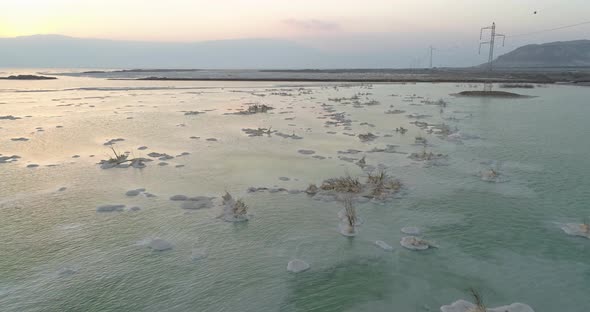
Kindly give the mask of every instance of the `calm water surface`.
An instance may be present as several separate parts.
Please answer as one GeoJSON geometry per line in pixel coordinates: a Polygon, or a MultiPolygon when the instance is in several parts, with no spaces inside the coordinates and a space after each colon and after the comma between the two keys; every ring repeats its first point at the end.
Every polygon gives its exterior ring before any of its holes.
{"type": "Polygon", "coordinates": [[[521,100],[456,98],[449,95],[470,88],[467,84],[391,84],[359,85],[216,82],[134,82],[63,76],[56,81],[0,81],[0,116],[11,115],[22,119],[0,121],[0,154],[21,156],[15,163],[0,163],[0,311],[438,311],[440,306],[468,296],[467,288],[476,287],[491,307],[524,301],[538,311],[588,311],[590,304],[590,240],[565,235],[558,226],[562,222],[580,222],[589,215],[590,190],[589,89],[566,86],[541,86],[516,92],[537,96],[521,100]],[[387,166],[387,173],[402,180],[406,188],[395,200],[385,203],[370,202],[356,206],[365,222],[354,239],[345,238],[337,232],[339,203],[319,201],[304,194],[246,192],[249,186],[305,190],[308,184],[347,174],[362,177],[366,174],[357,166],[338,157],[359,158],[366,154],[367,164],[387,166]],[[254,216],[248,223],[236,224],[217,220],[221,208],[186,211],[168,197],[177,195],[220,197],[226,190],[245,200],[254,216]],[[152,152],[189,155],[168,160],[165,167],[156,160],[143,169],[101,169],[96,163],[110,152],[102,143],[115,138],[124,138],[113,146],[141,158],[152,152]],[[399,244],[404,226],[417,226],[441,248],[421,252],[403,249],[399,244]],[[430,115],[420,120],[435,124],[446,123],[469,139],[454,143],[415,127],[407,114],[430,115]],[[409,160],[406,154],[423,150],[413,142],[419,134],[429,139],[429,150],[450,155],[447,166],[429,166],[409,160]],[[334,112],[345,112],[353,122],[350,130],[326,125],[324,104],[333,105],[334,112]],[[278,136],[248,137],[240,129],[266,127],[303,137],[300,141],[278,136]],[[262,103],[276,107],[271,113],[245,116],[227,115],[249,103],[262,103]],[[494,165],[509,180],[504,183],[484,183],[476,174],[494,165]],[[378,100],[380,105],[357,107],[327,100],[361,93],[361,101],[378,100]],[[171,251],[153,252],[141,243],[158,236],[175,244],[171,251]],[[96,206],[119,203],[142,208],[138,212],[96,213],[96,206]],[[286,271],[287,262],[295,257],[307,261],[312,269],[296,275],[286,271]],[[366,151],[394,144],[400,153],[338,154],[348,148],[366,151]],[[158,197],[127,197],[124,192],[141,187],[158,197]],[[344,135],[369,132],[380,136],[374,142],[362,143],[357,137],[344,135]],[[193,261],[190,254],[195,247],[207,250],[208,258],[193,261]],[[444,110],[420,101],[441,98],[449,103],[444,110]],[[385,252],[372,243],[381,239],[394,247],[394,252],[385,252]],[[296,152],[301,149],[314,150],[323,160],[296,152]],[[406,110],[402,115],[383,114],[390,109],[406,110]],[[404,136],[393,130],[400,126],[410,129],[404,136]],[[206,112],[192,117],[183,114],[187,111],[206,112]],[[10,140],[23,137],[29,141],[10,140]]]}

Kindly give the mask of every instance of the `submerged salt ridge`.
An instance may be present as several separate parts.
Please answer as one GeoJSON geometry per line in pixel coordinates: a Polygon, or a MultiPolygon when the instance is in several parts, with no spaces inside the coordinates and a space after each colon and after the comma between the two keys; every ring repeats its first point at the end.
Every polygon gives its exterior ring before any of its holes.
{"type": "MultiPolygon", "coordinates": [[[[124,91],[125,86],[83,87],[68,91],[9,94],[1,115],[14,117],[1,119],[0,175],[12,183],[0,192],[2,214],[0,232],[7,242],[60,247],[56,250],[40,248],[23,251],[11,244],[6,251],[19,256],[0,259],[9,268],[7,282],[0,280],[0,290],[14,286],[27,287],[27,293],[0,292],[0,303],[11,311],[35,310],[26,302],[51,301],[55,310],[68,305],[92,310],[82,298],[86,291],[107,296],[96,305],[105,308],[108,302],[128,295],[139,300],[123,304],[129,310],[176,304],[175,311],[192,310],[214,311],[222,307],[247,310],[273,310],[271,306],[300,306],[302,311],[330,305],[343,311],[374,302],[390,309],[417,310],[426,302],[433,310],[464,296],[464,290],[476,280],[502,298],[489,299],[491,307],[522,300],[537,309],[554,305],[545,297],[518,286],[522,280],[533,280],[543,271],[545,280],[568,280],[580,290],[587,286],[568,266],[570,254],[559,256],[565,264],[557,264],[534,249],[540,242],[576,248],[587,240],[570,239],[557,228],[552,232],[539,226],[560,212],[541,210],[544,202],[536,202],[537,189],[527,189],[527,164],[500,167],[484,159],[524,160],[509,152],[534,143],[534,135],[505,147],[494,134],[496,126],[485,128],[490,114],[504,114],[501,109],[540,106],[536,99],[487,103],[471,99],[454,99],[447,96],[469,86],[439,85],[332,85],[272,86],[260,84],[232,85],[189,93],[185,83],[173,88],[137,84],[124,91]],[[337,178],[350,176],[361,184],[351,201],[357,215],[351,228],[337,178]],[[96,275],[121,276],[132,284],[122,284],[124,291],[110,295],[96,275]],[[406,250],[401,242],[408,234],[417,237],[414,246],[424,240],[440,244],[441,248],[429,251],[406,250]],[[370,175],[383,171],[400,184],[366,185],[370,175]],[[481,171],[497,169],[503,183],[485,183],[481,171]],[[495,233],[517,231],[519,240],[497,244],[495,233]],[[111,169],[101,169],[97,162],[123,155],[111,169]],[[156,300],[167,282],[172,284],[166,300],[156,300]],[[502,273],[487,260],[502,258],[502,273]],[[342,289],[342,285],[359,285],[354,295],[342,289]],[[527,251],[508,258],[515,244],[527,251]],[[416,291],[425,297],[419,305],[410,299],[416,291]],[[235,288],[248,283],[252,286],[247,295],[235,288]],[[250,105],[264,105],[274,108],[261,113],[250,105]],[[203,292],[215,294],[217,305],[206,300],[203,292]],[[544,261],[527,261],[526,254],[534,254],[544,261]],[[446,284],[449,275],[457,276],[453,285],[446,284]],[[519,190],[533,193],[525,201],[519,190]],[[46,291],[49,283],[60,291],[46,291]],[[68,298],[61,306],[56,296],[68,298]],[[130,164],[138,158],[144,166],[130,164]],[[25,138],[29,141],[13,141],[9,138],[25,138]],[[248,209],[236,205],[239,198],[248,209]],[[188,287],[194,295],[183,295],[188,287]],[[23,274],[32,271],[52,274],[23,274]],[[478,266],[477,275],[468,270],[478,266]],[[32,187],[51,191],[31,191],[32,187]],[[379,277],[367,279],[373,272],[379,277]]],[[[571,302],[584,303],[585,298],[574,290],[566,295],[571,302]]],[[[509,114],[492,117],[495,123],[513,124],[509,114]]],[[[548,283],[540,285],[544,294],[561,288],[548,283]]],[[[568,221],[578,217],[572,209],[567,216],[568,221]]],[[[552,99],[540,89],[541,99],[552,99]]]]}

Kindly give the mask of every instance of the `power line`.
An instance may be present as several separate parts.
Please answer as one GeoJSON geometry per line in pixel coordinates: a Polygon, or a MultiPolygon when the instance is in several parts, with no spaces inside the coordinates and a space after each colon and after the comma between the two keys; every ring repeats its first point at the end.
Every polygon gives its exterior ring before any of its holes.
{"type": "Polygon", "coordinates": [[[587,21],[574,24],[559,27],[548,29],[537,31],[526,33],[519,34],[506,36],[511,38],[515,37],[519,37],[544,33],[559,30],[564,29],[590,24],[590,21],[587,21]]]}

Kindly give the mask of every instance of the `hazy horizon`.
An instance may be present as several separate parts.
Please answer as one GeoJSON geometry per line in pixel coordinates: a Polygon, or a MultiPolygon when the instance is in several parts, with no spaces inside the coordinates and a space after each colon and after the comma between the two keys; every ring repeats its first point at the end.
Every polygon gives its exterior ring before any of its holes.
{"type": "MultiPolygon", "coordinates": [[[[434,46],[434,65],[439,67],[472,66],[487,61],[487,51],[478,54],[480,28],[496,22],[498,33],[507,35],[505,46],[497,44],[496,55],[501,55],[524,45],[550,42],[589,39],[590,22],[585,14],[590,8],[590,3],[580,0],[564,3],[553,0],[500,1],[492,2],[461,0],[457,1],[431,0],[418,3],[410,1],[369,0],[361,2],[325,0],[320,5],[315,1],[228,0],[215,2],[205,1],[171,0],[164,3],[133,0],[121,1],[109,0],[97,1],[47,0],[8,0],[0,3],[0,39],[37,35],[58,35],[76,38],[139,42],[162,45],[253,40],[274,40],[289,42],[314,53],[339,58],[374,59],[372,67],[427,67],[429,62],[429,47],[434,46]],[[552,30],[577,23],[586,23],[575,27],[552,30]]],[[[310,58],[306,63],[315,64],[310,58]]],[[[359,66],[367,62],[359,61],[359,66]]]]}

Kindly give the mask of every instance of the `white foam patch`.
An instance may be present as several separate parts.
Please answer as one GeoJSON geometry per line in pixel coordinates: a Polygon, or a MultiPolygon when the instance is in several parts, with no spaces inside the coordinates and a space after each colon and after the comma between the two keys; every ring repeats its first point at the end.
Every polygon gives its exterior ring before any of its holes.
{"type": "MultiPolygon", "coordinates": [[[[459,300],[449,305],[445,305],[440,308],[441,312],[479,312],[476,305],[472,303],[468,302],[464,300],[459,300]]],[[[507,306],[503,306],[495,308],[487,308],[485,312],[535,312],[530,306],[522,303],[514,303],[507,306]]]]}

